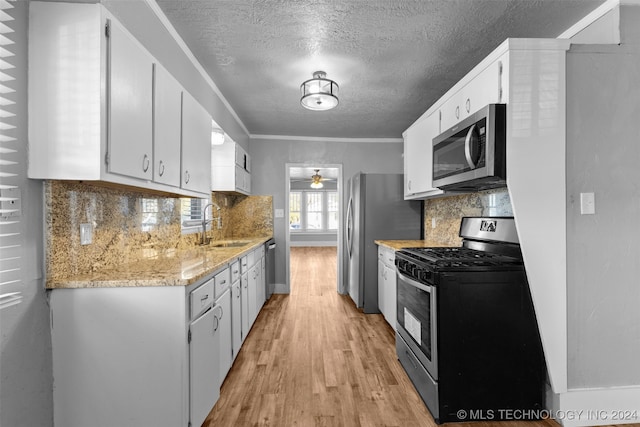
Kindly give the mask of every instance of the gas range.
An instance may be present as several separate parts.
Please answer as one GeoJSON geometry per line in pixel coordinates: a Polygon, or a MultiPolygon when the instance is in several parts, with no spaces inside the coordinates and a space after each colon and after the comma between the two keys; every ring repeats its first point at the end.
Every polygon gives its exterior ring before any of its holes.
{"type": "Polygon", "coordinates": [[[461,409],[495,411],[501,408],[515,408],[523,410],[535,410],[544,407],[544,358],[516,230],[514,218],[465,217],[462,221],[459,235],[463,238],[462,247],[407,248],[396,252],[397,281],[396,344],[398,357],[417,390],[437,423],[470,421],[459,416],[461,409]]]}

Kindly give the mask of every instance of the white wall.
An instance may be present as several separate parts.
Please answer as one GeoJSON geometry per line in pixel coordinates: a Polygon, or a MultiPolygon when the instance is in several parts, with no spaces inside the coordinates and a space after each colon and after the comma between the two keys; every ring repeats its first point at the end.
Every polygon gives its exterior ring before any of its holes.
{"type": "Polygon", "coordinates": [[[640,247],[638,243],[640,236],[640,133],[640,26],[640,7],[624,7],[621,16],[621,46],[573,46],[567,56],[567,259],[568,301],[568,389],[640,385],[640,247]],[[582,192],[595,192],[595,215],[580,215],[580,196],[582,192]]]}
{"type": "Polygon", "coordinates": [[[22,200],[22,214],[20,222],[23,249],[22,282],[23,301],[19,304],[0,311],[0,427],[13,427],[51,426],[53,422],[52,383],[52,364],[49,313],[44,287],[42,266],[43,234],[42,182],[26,179],[27,148],[27,49],[28,1],[18,1],[13,3],[15,7],[14,22],[15,33],[10,35],[17,43],[10,48],[18,53],[11,61],[17,64],[16,69],[8,72],[16,78],[17,93],[13,96],[17,104],[12,108],[17,112],[16,129],[15,133],[21,166],[17,171],[22,200]]]}
{"type": "MultiPolygon", "coordinates": [[[[286,163],[304,163],[319,167],[324,164],[343,164],[344,196],[341,208],[343,217],[348,195],[347,179],[360,171],[367,173],[403,173],[402,151],[404,146],[400,143],[328,142],[286,140],[252,139],[250,143],[250,154],[252,158],[252,176],[260,178],[252,180],[252,193],[257,194],[273,194],[274,209],[284,209],[286,193],[286,163]]],[[[284,262],[286,254],[286,233],[288,222],[286,218],[274,218],[274,237],[277,243],[276,256],[278,263],[276,267],[276,292],[288,293],[289,289],[285,288],[286,274],[284,262]]]]}

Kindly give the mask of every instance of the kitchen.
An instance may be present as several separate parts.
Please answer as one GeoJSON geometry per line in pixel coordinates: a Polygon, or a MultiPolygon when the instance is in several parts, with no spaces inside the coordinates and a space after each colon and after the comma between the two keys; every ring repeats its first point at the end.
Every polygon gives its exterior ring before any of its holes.
{"type": "MultiPolygon", "coordinates": [[[[637,210],[636,168],[630,162],[637,157],[637,147],[625,142],[637,140],[637,135],[625,126],[637,112],[637,100],[630,96],[636,86],[616,75],[613,70],[599,64],[586,54],[570,56],[568,65],[576,68],[593,67],[601,76],[580,84],[596,85],[602,82],[618,82],[616,97],[600,91],[585,92],[582,86],[567,81],[567,101],[589,95],[581,105],[567,111],[567,189],[558,184],[565,178],[547,173],[549,154],[528,153],[522,160],[536,163],[536,178],[524,177],[513,185],[530,185],[524,193],[538,196],[527,198],[517,191],[510,199],[514,215],[534,217],[522,223],[538,222],[538,228],[519,230],[524,243],[529,238],[547,239],[528,256],[526,242],[523,250],[533,263],[544,262],[544,252],[562,264],[552,263],[554,276],[529,277],[533,283],[548,282],[552,289],[544,294],[551,322],[545,330],[556,329],[561,332],[547,335],[553,348],[550,366],[556,406],[599,410],[624,409],[638,402],[637,393],[640,377],[634,356],[638,350],[636,305],[637,299],[636,272],[632,271],[638,257],[629,240],[634,234],[627,229],[637,210]],[[613,120],[613,125],[590,129],[593,139],[586,138],[575,130],[597,123],[603,109],[612,109],[619,98],[626,113],[613,120]],[[578,215],[580,193],[596,192],[596,216],[578,215]],[[620,144],[611,150],[600,150],[595,158],[584,158],[600,147],[599,140],[620,144]],[[558,235],[567,235],[566,259],[562,243],[551,239],[558,235]],[[579,150],[568,142],[577,139],[591,149],[579,150]],[[594,244],[604,249],[600,255],[593,252],[594,244]],[[568,296],[554,291],[566,289],[568,296]],[[603,213],[608,213],[606,219],[598,220],[603,213]],[[566,217],[568,225],[559,227],[566,217]],[[564,207],[566,190],[567,212],[564,207]],[[583,111],[590,105],[593,111],[583,111]]],[[[23,192],[22,209],[25,220],[26,257],[34,264],[24,275],[24,302],[19,306],[21,313],[10,318],[3,309],[2,378],[2,416],[9,420],[26,416],[51,419],[51,363],[49,335],[49,311],[43,295],[43,253],[41,183],[23,178],[21,186],[23,192]],[[26,408],[34,402],[40,402],[41,412],[26,408]]],[[[249,137],[222,102],[210,101],[217,122],[239,143],[248,149],[253,159],[252,174],[261,178],[254,181],[254,194],[274,194],[273,207],[283,207],[284,161],[301,163],[312,159],[332,164],[343,163],[345,177],[357,172],[402,173],[402,144],[381,142],[373,145],[364,141],[298,141],[294,138],[273,139],[261,132],[249,137]]],[[[485,194],[430,199],[425,204],[425,228],[455,241],[460,216],[485,214],[476,202],[495,194],[500,201],[506,198],[504,190],[485,194]]],[[[185,63],[176,59],[177,50],[163,47],[172,45],[166,32],[156,30],[162,25],[151,18],[152,26],[134,26],[138,19],[146,23],[147,5],[137,4],[129,8],[117,2],[103,2],[126,23],[133,25],[146,46],[154,46],[153,53],[168,63],[185,63]]],[[[193,93],[213,93],[196,71],[185,71],[188,76],[180,81],[193,93]]],[[[637,67],[637,43],[622,46],[630,61],[625,67],[637,67]]],[[[625,5],[619,16],[624,24],[635,18],[634,7],[625,5]]],[[[21,113],[21,138],[26,139],[26,106],[23,101],[21,113]]],[[[25,6],[21,1],[18,5],[18,23],[27,23],[25,6]]],[[[275,221],[274,236],[283,236],[283,223],[275,221]]],[[[276,282],[285,286],[285,271],[279,270],[276,282]]],[[[279,244],[277,257],[284,259],[284,248],[279,244]]],[[[488,201],[488,213],[495,209],[495,202],[488,201]]],[[[571,48],[576,52],[589,50],[579,45],[571,48]]],[[[600,46],[600,54],[616,48],[600,46]]],[[[47,425],[46,421],[32,421],[29,425],[47,425]]],[[[560,161],[559,153],[554,151],[552,160],[560,161]]],[[[430,104],[412,116],[416,119],[430,104]]],[[[634,25],[622,25],[624,32],[634,25]]],[[[527,274],[541,274],[536,269],[527,274]]],[[[492,215],[506,214],[496,211],[492,215]]]]}

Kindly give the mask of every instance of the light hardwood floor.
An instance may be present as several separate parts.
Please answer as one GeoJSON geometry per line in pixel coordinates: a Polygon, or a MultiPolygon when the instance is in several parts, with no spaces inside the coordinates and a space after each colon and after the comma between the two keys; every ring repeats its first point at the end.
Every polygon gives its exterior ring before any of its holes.
{"type": "MultiPolygon", "coordinates": [[[[420,399],[396,357],[394,332],[381,315],[363,315],[348,297],[336,293],[336,248],[291,248],[291,295],[273,295],[261,311],[221,389],[221,397],[202,426],[345,426],[435,426],[433,419],[420,399]]],[[[554,421],[533,422],[467,423],[468,427],[515,427],[558,427],[554,421]]]]}

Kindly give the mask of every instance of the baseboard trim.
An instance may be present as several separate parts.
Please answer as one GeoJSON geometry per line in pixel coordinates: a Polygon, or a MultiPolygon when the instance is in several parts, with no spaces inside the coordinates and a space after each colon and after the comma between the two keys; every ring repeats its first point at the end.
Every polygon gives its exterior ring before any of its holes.
{"type": "Polygon", "coordinates": [[[624,387],[589,389],[569,390],[568,392],[554,395],[550,402],[549,416],[566,427],[574,427],[636,423],[640,423],[640,387],[624,387]]]}

